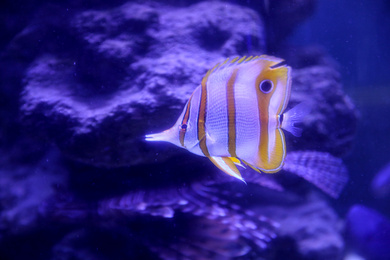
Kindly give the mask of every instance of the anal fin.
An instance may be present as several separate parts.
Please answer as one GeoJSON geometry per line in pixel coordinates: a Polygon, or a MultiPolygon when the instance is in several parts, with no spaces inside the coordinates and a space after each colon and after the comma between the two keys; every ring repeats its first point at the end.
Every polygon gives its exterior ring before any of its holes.
{"type": "Polygon", "coordinates": [[[229,157],[216,157],[212,156],[208,158],[221,170],[227,174],[240,180],[246,183],[242,177],[239,171],[235,165],[235,162],[229,157]]]}
{"type": "Polygon", "coordinates": [[[261,173],[261,171],[257,168],[249,163],[243,160],[244,164],[248,165],[248,166],[259,173],[261,173]]]}
{"type": "Polygon", "coordinates": [[[243,168],[246,169],[246,168],[241,162],[238,158],[234,157],[228,157],[229,159],[233,161],[234,164],[243,168]]]}

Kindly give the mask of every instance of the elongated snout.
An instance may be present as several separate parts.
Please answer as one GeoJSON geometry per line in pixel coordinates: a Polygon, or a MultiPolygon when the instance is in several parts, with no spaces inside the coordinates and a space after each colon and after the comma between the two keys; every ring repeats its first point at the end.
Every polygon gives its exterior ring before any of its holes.
{"type": "Polygon", "coordinates": [[[172,128],[166,130],[162,132],[154,134],[149,134],[145,136],[145,140],[148,141],[163,141],[172,143],[176,144],[178,140],[178,130],[177,132],[174,128],[176,127],[172,127],[172,128]]]}

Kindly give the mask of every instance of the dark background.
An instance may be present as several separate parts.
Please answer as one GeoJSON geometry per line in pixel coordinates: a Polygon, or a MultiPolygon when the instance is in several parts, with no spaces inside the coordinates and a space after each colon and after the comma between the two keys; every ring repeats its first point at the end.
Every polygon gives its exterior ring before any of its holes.
{"type": "Polygon", "coordinates": [[[377,172],[390,161],[390,67],[389,63],[390,53],[390,1],[386,0],[379,1],[363,0],[358,1],[350,0],[341,1],[335,0],[319,0],[313,16],[302,23],[289,39],[292,44],[299,45],[322,45],[338,63],[346,93],[352,98],[360,113],[360,117],[357,134],[352,152],[344,159],[350,171],[351,180],[337,205],[343,213],[351,204],[360,203],[373,207],[390,217],[390,210],[388,206],[388,200],[375,198],[370,189],[370,182],[377,172]]]}

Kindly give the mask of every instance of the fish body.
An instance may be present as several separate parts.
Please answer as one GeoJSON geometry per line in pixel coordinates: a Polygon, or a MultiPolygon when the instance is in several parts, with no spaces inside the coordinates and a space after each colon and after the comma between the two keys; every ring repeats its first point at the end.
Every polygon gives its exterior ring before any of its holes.
{"type": "Polygon", "coordinates": [[[265,55],[255,57],[228,59],[209,70],[192,94],[178,119],[172,128],[157,134],[146,135],[146,141],[166,141],[186,149],[195,154],[208,157],[217,167],[226,173],[239,179],[243,180],[236,166],[242,166],[247,165],[257,171],[268,173],[278,172],[282,168],[286,155],[286,146],[285,137],[282,129],[286,130],[297,136],[300,136],[300,129],[294,126],[308,110],[299,105],[285,113],[289,101],[291,89],[291,67],[287,66],[282,59],[265,55]]]}

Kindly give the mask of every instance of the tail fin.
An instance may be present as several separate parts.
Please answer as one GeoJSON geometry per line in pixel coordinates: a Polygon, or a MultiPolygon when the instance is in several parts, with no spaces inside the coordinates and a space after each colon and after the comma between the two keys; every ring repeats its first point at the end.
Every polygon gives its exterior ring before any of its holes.
{"type": "Polygon", "coordinates": [[[299,151],[295,152],[291,152],[287,155],[283,169],[287,171],[295,174],[303,178],[316,186],[329,195],[334,198],[338,198],[341,192],[348,180],[348,175],[347,170],[341,159],[334,157],[328,153],[324,152],[308,151],[299,151]]]}

